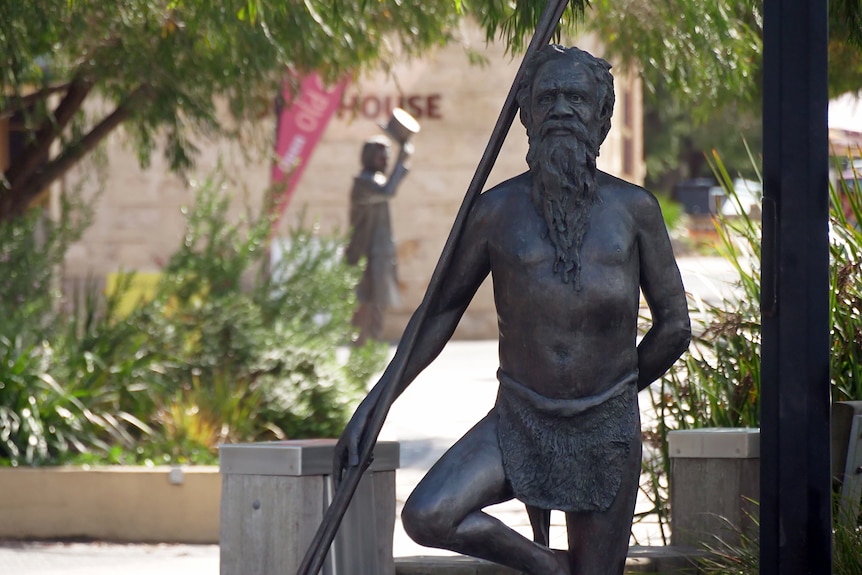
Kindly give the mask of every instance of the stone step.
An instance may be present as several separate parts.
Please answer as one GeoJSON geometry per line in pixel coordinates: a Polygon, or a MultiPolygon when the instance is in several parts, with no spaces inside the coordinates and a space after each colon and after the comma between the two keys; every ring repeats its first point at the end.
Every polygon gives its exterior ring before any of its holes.
{"type": "Polygon", "coordinates": [[[697,567],[697,560],[707,555],[705,551],[693,547],[681,546],[631,546],[629,550],[626,565],[626,573],[661,573],[667,575],[696,575],[700,572],[697,567]]]}
{"type": "MultiPolygon", "coordinates": [[[[698,571],[695,565],[697,557],[704,556],[703,552],[694,548],[669,546],[630,546],[625,574],[648,573],[661,573],[665,575],[697,575],[698,571]]],[[[462,556],[413,556],[395,558],[396,575],[521,575],[518,571],[481,560],[462,556]]]]}

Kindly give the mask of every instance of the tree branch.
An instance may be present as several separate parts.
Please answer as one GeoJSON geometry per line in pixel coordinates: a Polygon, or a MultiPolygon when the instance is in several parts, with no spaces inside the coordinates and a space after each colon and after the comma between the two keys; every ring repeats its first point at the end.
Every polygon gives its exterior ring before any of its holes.
{"type": "Polygon", "coordinates": [[[70,144],[55,158],[33,173],[29,179],[17,186],[13,184],[8,192],[11,201],[4,206],[0,201],[0,220],[22,213],[39,200],[50,184],[62,177],[85,156],[92,151],[115,129],[131,116],[135,108],[146,95],[146,88],[139,88],[131,94],[110,114],[104,118],[86,134],[77,141],[70,144]]]}
{"type": "Polygon", "coordinates": [[[38,168],[42,159],[48,156],[51,145],[80,109],[93,86],[92,82],[77,77],[70,83],[65,95],[53,113],[36,133],[35,138],[28,143],[23,151],[6,173],[6,177],[12,189],[27,185],[27,181],[38,168]]]}
{"type": "Polygon", "coordinates": [[[0,118],[10,117],[20,111],[25,110],[39,101],[47,98],[55,94],[66,91],[70,88],[71,83],[58,84],[60,85],[49,86],[24,96],[14,96],[7,99],[6,104],[6,108],[0,111],[0,118]]]}

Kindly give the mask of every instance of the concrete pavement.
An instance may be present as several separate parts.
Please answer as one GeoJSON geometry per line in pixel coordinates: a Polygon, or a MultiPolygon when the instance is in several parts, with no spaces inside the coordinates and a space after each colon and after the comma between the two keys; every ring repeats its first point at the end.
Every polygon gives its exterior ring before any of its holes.
{"type": "MultiPolygon", "coordinates": [[[[450,342],[436,362],[423,372],[393,406],[379,438],[401,441],[401,467],[397,473],[396,487],[397,507],[399,511],[409,493],[437,458],[492,407],[496,392],[497,349],[495,341],[450,342]]],[[[150,575],[218,575],[218,545],[131,545],[100,543],[0,542],[0,575],[150,575]]],[[[726,291],[734,276],[733,271],[724,261],[714,258],[679,258],[679,264],[687,290],[707,299],[717,298],[726,291]]],[[[491,507],[490,511],[518,531],[529,535],[529,523],[521,505],[516,501],[491,507]]],[[[396,524],[394,547],[395,556],[451,554],[415,545],[404,533],[399,520],[396,524]]],[[[566,547],[562,514],[553,514],[552,519],[551,546],[566,547]]],[[[643,525],[638,527],[638,544],[660,544],[655,526],[643,525]]]]}
{"type": "Polygon", "coordinates": [[[117,544],[109,543],[7,542],[0,542],[0,574],[5,575],[219,575],[219,550],[217,545],[117,544]]]}

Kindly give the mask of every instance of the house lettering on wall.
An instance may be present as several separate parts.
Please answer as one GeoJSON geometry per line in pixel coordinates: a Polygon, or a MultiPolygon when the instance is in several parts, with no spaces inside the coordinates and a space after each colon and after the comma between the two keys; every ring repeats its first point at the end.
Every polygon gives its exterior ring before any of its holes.
{"type": "Polygon", "coordinates": [[[371,94],[355,94],[344,98],[337,114],[339,118],[354,115],[365,119],[376,120],[388,118],[394,108],[401,108],[418,120],[438,120],[443,118],[442,111],[442,95],[438,93],[424,94],[387,95],[369,93],[371,94]]]}

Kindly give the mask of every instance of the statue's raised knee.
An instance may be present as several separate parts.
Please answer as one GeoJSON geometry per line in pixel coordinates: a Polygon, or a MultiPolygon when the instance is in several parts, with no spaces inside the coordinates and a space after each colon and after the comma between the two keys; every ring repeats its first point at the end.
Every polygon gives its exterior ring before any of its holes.
{"type": "Polygon", "coordinates": [[[446,547],[447,542],[451,540],[455,526],[451,519],[447,519],[443,509],[435,505],[420,503],[411,498],[406,503],[401,514],[402,524],[406,533],[414,542],[427,547],[442,548],[446,547]]]}

